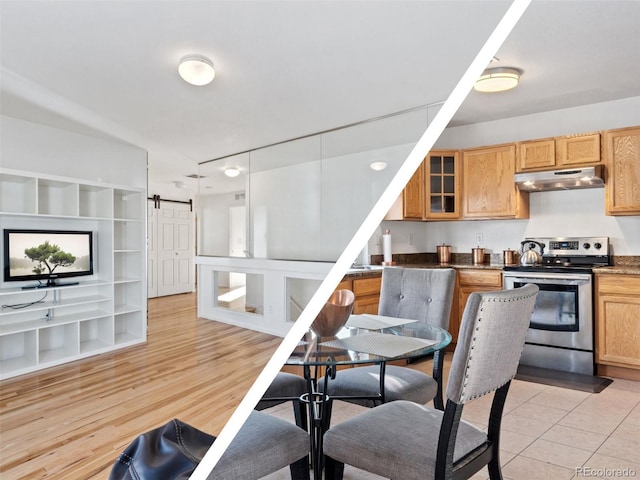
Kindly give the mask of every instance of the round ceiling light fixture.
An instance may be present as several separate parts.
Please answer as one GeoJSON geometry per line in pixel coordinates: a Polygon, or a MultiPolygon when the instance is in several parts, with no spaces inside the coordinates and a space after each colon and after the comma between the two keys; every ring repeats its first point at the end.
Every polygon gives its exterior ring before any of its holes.
{"type": "Polygon", "coordinates": [[[505,67],[487,68],[474,84],[474,90],[485,93],[493,93],[500,92],[512,89],[518,86],[522,71],[515,68],[505,67]]]}
{"type": "Polygon", "coordinates": [[[209,84],[215,78],[215,72],[212,61],[206,57],[201,55],[192,54],[184,56],[180,61],[178,69],[179,74],[183,80],[193,85],[202,86],[209,84]]]}
{"type": "Polygon", "coordinates": [[[369,166],[372,170],[376,171],[380,171],[384,170],[387,166],[387,163],[382,161],[375,161],[377,162],[372,162],[369,166]]]}
{"type": "Polygon", "coordinates": [[[233,167],[229,167],[224,170],[224,174],[229,177],[234,178],[232,177],[236,177],[240,174],[240,170],[237,168],[233,167]]]}

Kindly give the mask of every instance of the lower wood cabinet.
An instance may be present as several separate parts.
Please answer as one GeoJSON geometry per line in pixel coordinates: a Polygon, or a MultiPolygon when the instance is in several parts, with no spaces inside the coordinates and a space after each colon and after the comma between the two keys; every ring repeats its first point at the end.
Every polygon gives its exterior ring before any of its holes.
{"type": "Polygon", "coordinates": [[[613,275],[599,274],[595,276],[596,294],[596,360],[599,374],[613,374],[633,379],[640,380],[640,275],[613,275]],[[626,375],[620,371],[615,370],[616,367],[632,370],[626,375]]]}
{"type": "Polygon", "coordinates": [[[460,326],[467,300],[471,293],[485,291],[497,291],[502,289],[502,270],[478,269],[458,269],[457,271],[456,292],[455,290],[450,320],[450,326],[449,330],[452,336],[452,342],[456,344],[460,326]]]}
{"type": "Polygon", "coordinates": [[[378,314],[378,307],[382,277],[379,275],[362,278],[346,278],[338,285],[337,289],[348,289],[354,292],[355,298],[353,312],[355,314],[364,314],[362,313],[374,314],[378,314]]]}

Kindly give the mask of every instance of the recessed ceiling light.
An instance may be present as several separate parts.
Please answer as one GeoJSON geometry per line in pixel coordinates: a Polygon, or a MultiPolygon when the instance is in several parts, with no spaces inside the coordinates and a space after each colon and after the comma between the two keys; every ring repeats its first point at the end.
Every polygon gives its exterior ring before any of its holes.
{"type": "Polygon", "coordinates": [[[224,170],[225,175],[232,178],[235,177],[236,177],[240,174],[240,170],[237,168],[233,167],[229,167],[224,170]]]}
{"type": "Polygon", "coordinates": [[[192,54],[183,57],[180,61],[178,71],[181,78],[192,85],[201,86],[209,84],[215,78],[215,72],[212,61],[205,56],[192,54]]]}
{"type": "Polygon", "coordinates": [[[372,170],[376,171],[380,171],[384,170],[387,166],[387,164],[386,162],[378,161],[377,162],[373,162],[369,165],[372,170]]]}
{"type": "Polygon", "coordinates": [[[474,84],[474,90],[485,93],[494,93],[509,90],[516,87],[519,83],[520,76],[522,72],[518,69],[506,67],[487,68],[474,84]]]}

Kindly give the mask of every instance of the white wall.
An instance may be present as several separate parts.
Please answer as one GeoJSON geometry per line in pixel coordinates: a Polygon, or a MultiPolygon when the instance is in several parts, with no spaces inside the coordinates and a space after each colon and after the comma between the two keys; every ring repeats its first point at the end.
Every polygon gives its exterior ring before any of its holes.
{"type": "MultiPolygon", "coordinates": [[[[470,253],[472,248],[476,246],[476,233],[483,233],[485,247],[490,252],[498,253],[507,248],[519,248],[521,240],[527,236],[609,236],[614,255],[640,255],[640,216],[605,216],[604,211],[604,189],[539,192],[530,194],[530,218],[525,220],[492,220],[441,222],[384,222],[370,243],[370,254],[382,254],[381,247],[376,241],[386,227],[392,230],[392,253],[435,252],[435,246],[444,243],[451,244],[453,253],[470,253]]],[[[640,96],[627,99],[525,116],[446,129],[436,144],[436,148],[464,148],[563,135],[640,125],[640,96]]]]}
{"type": "Polygon", "coordinates": [[[0,167],[5,168],[99,182],[139,188],[147,188],[147,153],[143,149],[126,144],[80,134],[5,116],[0,116],[0,124],[2,141],[0,145],[0,167]]]}
{"type": "MultiPolygon", "coordinates": [[[[148,186],[148,193],[149,197],[153,197],[154,195],[158,195],[163,199],[167,200],[188,201],[194,198],[190,190],[179,188],[173,183],[162,183],[149,181],[148,186]]],[[[189,182],[186,178],[185,182],[189,182]]],[[[191,188],[195,188],[195,186],[191,188]]]]}

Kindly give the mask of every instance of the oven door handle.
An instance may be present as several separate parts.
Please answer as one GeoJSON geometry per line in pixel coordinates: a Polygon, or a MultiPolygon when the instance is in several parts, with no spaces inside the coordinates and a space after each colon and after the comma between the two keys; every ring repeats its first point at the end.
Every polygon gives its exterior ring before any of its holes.
{"type": "Polygon", "coordinates": [[[562,285],[585,285],[591,283],[591,278],[583,279],[573,279],[545,278],[518,277],[510,277],[509,275],[508,279],[514,282],[525,283],[541,284],[562,285]]]}

